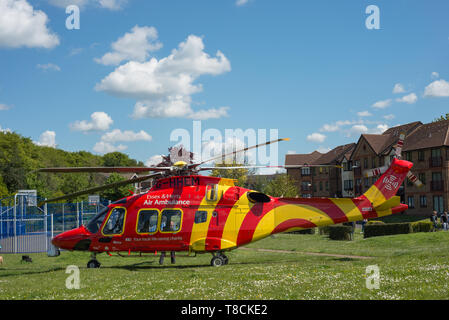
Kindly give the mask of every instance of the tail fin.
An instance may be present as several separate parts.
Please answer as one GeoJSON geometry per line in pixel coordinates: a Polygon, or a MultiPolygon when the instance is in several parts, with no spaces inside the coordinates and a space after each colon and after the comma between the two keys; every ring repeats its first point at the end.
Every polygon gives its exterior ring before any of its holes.
{"type": "Polygon", "coordinates": [[[396,194],[413,165],[414,164],[410,162],[405,160],[401,160],[394,158],[389,168],[385,172],[367,191],[364,195],[368,200],[372,203],[373,207],[377,207],[381,205],[396,195],[396,194]]]}

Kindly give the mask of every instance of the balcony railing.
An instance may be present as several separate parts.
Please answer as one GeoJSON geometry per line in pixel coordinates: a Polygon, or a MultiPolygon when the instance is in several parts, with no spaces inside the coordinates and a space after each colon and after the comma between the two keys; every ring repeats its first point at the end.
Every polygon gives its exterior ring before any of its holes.
{"type": "Polygon", "coordinates": [[[431,181],[431,191],[443,191],[444,189],[444,180],[434,180],[436,181],[431,181]]]}
{"type": "Polygon", "coordinates": [[[432,167],[442,167],[443,160],[442,157],[432,157],[430,158],[429,159],[429,166],[432,167]]]}

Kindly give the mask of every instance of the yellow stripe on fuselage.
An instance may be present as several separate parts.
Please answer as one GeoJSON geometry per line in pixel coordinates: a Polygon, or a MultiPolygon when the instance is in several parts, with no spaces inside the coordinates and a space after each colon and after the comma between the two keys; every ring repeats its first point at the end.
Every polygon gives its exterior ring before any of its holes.
{"type": "Polygon", "coordinates": [[[363,220],[363,216],[358,208],[351,199],[343,199],[331,198],[330,200],[343,211],[346,216],[350,222],[355,221],[359,221],[363,220]]]}
{"type": "Polygon", "coordinates": [[[203,210],[207,211],[207,218],[206,222],[200,223],[193,223],[191,234],[190,243],[191,248],[195,251],[205,251],[205,243],[213,211],[221,199],[222,196],[231,186],[227,186],[219,185],[219,193],[221,197],[217,197],[217,200],[213,201],[208,201],[205,196],[201,202],[200,207],[199,205],[198,210],[203,210]]]}
{"type": "MultiPolygon", "coordinates": [[[[318,226],[327,225],[333,223],[332,219],[324,212],[312,206],[301,204],[285,204],[287,205],[282,205],[266,213],[257,226],[253,235],[252,242],[269,236],[276,227],[289,220],[296,219],[300,219],[307,220],[318,226]]],[[[293,229],[301,229],[299,227],[293,229]]]]}
{"type": "Polygon", "coordinates": [[[386,201],[386,199],[384,195],[382,193],[377,187],[376,185],[372,185],[364,194],[369,201],[373,204],[373,208],[374,207],[378,206],[386,201]]]}
{"type": "Polygon", "coordinates": [[[238,200],[230,211],[224,227],[222,236],[221,245],[221,249],[229,249],[236,246],[238,234],[241,226],[246,215],[251,209],[253,205],[247,198],[247,192],[245,192],[238,200]]]}

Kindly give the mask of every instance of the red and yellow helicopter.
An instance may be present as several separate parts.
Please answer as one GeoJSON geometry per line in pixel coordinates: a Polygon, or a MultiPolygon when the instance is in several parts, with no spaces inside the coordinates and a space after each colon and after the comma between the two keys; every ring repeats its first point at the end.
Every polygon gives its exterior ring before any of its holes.
{"type": "MultiPolygon", "coordinates": [[[[161,264],[167,251],[171,252],[172,263],[174,263],[174,252],[205,253],[212,253],[211,266],[220,266],[228,263],[226,252],[277,233],[286,232],[386,216],[406,210],[408,206],[401,203],[396,193],[412,167],[413,163],[400,159],[400,153],[387,168],[382,168],[381,177],[361,196],[354,198],[293,198],[275,197],[253,190],[247,189],[234,185],[234,180],[230,179],[199,175],[200,171],[216,169],[232,169],[249,167],[199,167],[224,155],[194,164],[191,156],[183,161],[177,161],[169,166],[142,167],[50,168],[38,170],[44,172],[130,172],[137,173],[155,171],[154,173],[44,201],[49,202],[66,199],[132,183],[153,179],[155,183],[148,192],[128,196],[111,204],[91,219],[87,224],[75,229],[61,233],[51,240],[55,247],[68,250],[80,250],[92,252],[91,259],[87,264],[88,268],[96,268],[100,265],[95,256],[99,253],[123,252],[154,253],[161,252],[161,264]]],[[[233,152],[240,152],[289,139],[279,139],[233,152]]],[[[313,166],[305,165],[302,166],[275,166],[280,168],[313,166]]],[[[250,166],[256,168],[267,166],[250,166]]]]}

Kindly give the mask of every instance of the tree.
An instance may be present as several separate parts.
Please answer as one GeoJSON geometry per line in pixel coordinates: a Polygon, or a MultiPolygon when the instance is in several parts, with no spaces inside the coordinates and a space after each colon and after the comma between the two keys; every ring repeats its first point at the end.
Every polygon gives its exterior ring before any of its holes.
{"type": "MultiPolygon", "coordinates": [[[[244,187],[246,183],[248,174],[249,176],[253,172],[249,169],[243,168],[238,169],[228,170],[213,169],[210,175],[214,177],[226,178],[231,179],[237,180],[235,184],[236,185],[242,187],[244,187]]],[[[226,163],[226,162],[215,164],[215,167],[228,167],[243,166],[246,164],[240,164],[235,162],[235,160],[231,162],[233,163],[226,163]]]]}
{"type": "Polygon", "coordinates": [[[111,152],[113,153],[108,153],[103,156],[103,160],[104,166],[111,167],[117,167],[136,166],[143,166],[143,162],[138,162],[134,159],[130,159],[127,155],[120,152],[111,152]]]}
{"type": "Polygon", "coordinates": [[[276,197],[296,197],[298,194],[298,189],[295,184],[295,180],[291,177],[286,174],[280,174],[274,179],[269,182],[264,191],[268,195],[276,197]]]}
{"type": "Polygon", "coordinates": [[[449,120],[449,113],[445,113],[447,114],[444,116],[443,115],[438,118],[434,119],[433,123],[434,122],[442,121],[446,120],[449,120]]]}
{"type": "MultiPolygon", "coordinates": [[[[104,190],[100,194],[101,197],[108,200],[115,201],[128,196],[130,195],[130,189],[133,193],[134,191],[134,186],[131,184],[130,184],[123,186],[104,190]]],[[[126,180],[120,174],[116,173],[113,173],[106,179],[105,184],[109,184],[118,182],[126,180]]]]}

